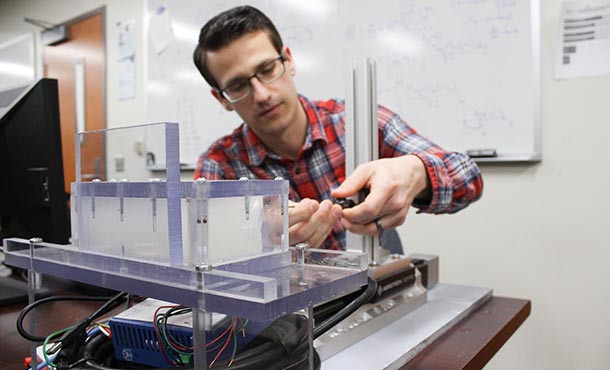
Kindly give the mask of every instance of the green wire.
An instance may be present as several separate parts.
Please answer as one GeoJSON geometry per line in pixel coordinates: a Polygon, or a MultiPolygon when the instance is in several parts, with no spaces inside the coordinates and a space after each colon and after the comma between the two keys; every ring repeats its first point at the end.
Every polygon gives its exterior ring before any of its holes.
{"type": "Polygon", "coordinates": [[[232,363],[234,361],[237,349],[237,331],[234,331],[233,334],[233,341],[234,343],[232,355],[231,354],[231,359],[230,363],[232,363]]]}
{"type": "Polygon", "coordinates": [[[161,335],[160,339],[164,339],[160,345],[169,347],[168,349],[172,350],[178,354],[186,355],[190,355],[193,353],[189,352],[183,351],[173,345],[172,341],[168,338],[168,331],[166,323],[167,323],[167,313],[158,315],[162,317],[160,317],[155,320],[155,325],[156,323],[157,329],[161,335]]]}
{"type": "Polygon", "coordinates": [[[168,335],[168,329],[166,324],[166,320],[163,320],[160,325],[161,325],[161,329],[160,331],[166,343],[171,349],[180,354],[191,354],[191,352],[188,352],[181,350],[175,346],[169,338],[168,335]]]}
{"type": "Polygon", "coordinates": [[[72,329],[74,327],[67,327],[69,328],[62,329],[50,334],[51,335],[47,336],[43,344],[42,350],[44,359],[48,366],[52,368],[57,368],[57,365],[52,362],[48,357],[47,354],[46,347],[51,338],[52,338],[67,331],[72,329]]]}
{"type": "Polygon", "coordinates": [[[244,319],[246,320],[240,319],[241,321],[242,326],[241,327],[239,330],[239,331],[243,331],[245,329],[249,322],[249,319],[244,319]]]}
{"type": "MultiPolygon", "coordinates": [[[[170,311],[163,313],[159,313],[155,321],[154,319],[153,325],[156,326],[158,331],[161,335],[162,342],[161,345],[165,345],[167,349],[173,350],[177,354],[188,355],[192,355],[192,351],[184,351],[176,347],[173,343],[173,338],[167,326],[167,319],[173,314],[183,314],[181,313],[171,312],[170,311]]],[[[233,338],[233,349],[231,357],[231,361],[234,361],[237,350],[237,333],[243,330],[247,327],[249,320],[240,319],[241,326],[238,330],[234,330],[232,334],[233,338]]],[[[205,352],[211,352],[223,346],[222,341],[218,345],[213,348],[208,348],[205,352]]]]}
{"type": "Polygon", "coordinates": [[[173,337],[172,333],[168,330],[167,323],[169,317],[174,316],[181,315],[192,311],[188,308],[181,307],[176,309],[171,309],[164,313],[160,321],[162,326],[162,330],[160,330],[163,334],[163,336],[168,345],[175,351],[181,354],[185,354],[187,355],[193,352],[189,350],[182,350],[177,347],[175,343],[184,347],[188,346],[179,342],[177,339],[173,337]]]}

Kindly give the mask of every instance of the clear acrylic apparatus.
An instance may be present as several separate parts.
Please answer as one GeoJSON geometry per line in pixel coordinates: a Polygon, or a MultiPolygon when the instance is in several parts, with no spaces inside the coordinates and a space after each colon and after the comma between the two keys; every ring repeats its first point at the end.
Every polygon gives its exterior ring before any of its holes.
{"type": "MultiPolygon", "coordinates": [[[[194,368],[203,370],[214,358],[201,349],[206,347],[206,331],[213,327],[213,314],[221,314],[233,319],[267,323],[283,318],[305,317],[308,327],[305,340],[313,354],[311,330],[313,305],[353,291],[367,283],[367,260],[363,253],[319,250],[288,246],[288,182],[284,180],[180,181],[178,125],[173,122],[78,133],[76,164],[77,181],[71,185],[72,244],[58,245],[38,240],[5,239],[5,263],[26,269],[31,273],[44,273],[192,307],[194,355],[194,368]],[[123,171],[110,177],[104,163],[116,160],[122,158],[123,171]],[[146,144],[135,159],[123,154],[134,150],[134,142],[146,144]],[[104,150],[94,151],[96,144],[104,150]],[[151,162],[152,149],[155,160],[151,162]]],[[[313,368],[313,356],[309,356],[308,366],[302,368],[313,368]]]]}

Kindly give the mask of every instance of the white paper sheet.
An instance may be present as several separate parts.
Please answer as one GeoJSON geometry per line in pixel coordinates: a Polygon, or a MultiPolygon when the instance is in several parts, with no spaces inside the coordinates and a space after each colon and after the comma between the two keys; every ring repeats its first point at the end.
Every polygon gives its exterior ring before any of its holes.
{"type": "Polygon", "coordinates": [[[153,49],[156,54],[160,54],[173,42],[174,38],[170,17],[167,8],[163,6],[159,6],[156,10],[155,14],[152,15],[149,21],[149,32],[153,49]]]}
{"type": "Polygon", "coordinates": [[[556,57],[555,78],[560,79],[610,74],[610,0],[598,1],[564,2],[562,7],[556,57]]]}
{"type": "Polygon", "coordinates": [[[129,20],[117,22],[117,46],[118,50],[117,63],[117,75],[118,99],[123,100],[135,97],[135,61],[135,30],[136,26],[135,19],[129,19],[129,20]]]}
{"type": "Polygon", "coordinates": [[[135,30],[136,26],[135,19],[128,19],[130,20],[121,21],[117,22],[117,37],[118,55],[118,59],[120,59],[135,56],[135,30]]]}
{"type": "Polygon", "coordinates": [[[123,58],[117,61],[118,91],[118,99],[123,100],[133,98],[135,97],[135,63],[133,57],[126,57],[128,58],[123,58]]]}

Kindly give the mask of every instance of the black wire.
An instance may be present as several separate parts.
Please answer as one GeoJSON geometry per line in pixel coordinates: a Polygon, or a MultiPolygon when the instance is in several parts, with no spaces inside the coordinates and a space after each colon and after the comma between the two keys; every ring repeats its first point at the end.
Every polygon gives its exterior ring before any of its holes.
{"type": "Polygon", "coordinates": [[[30,333],[23,328],[23,322],[27,314],[33,309],[40,305],[51,302],[60,301],[92,301],[99,302],[108,301],[114,297],[104,297],[82,296],[53,296],[55,297],[50,297],[39,300],[25,307],[20,313],[17,319],[16,324],[17,330],[21,336],[27,340],[34,342],[43,342],[47,338],[34,335],[30,333]]]}
{"type": "Polygon", "coordinates": [[[122,292],[116,295],[97,310],[87,318],[92,321],[101,316],[111,311],[115,308],[122,304],[127,297],[128,297],[128,293],[122,292]]]}
{"type": "MultiPolygon", "coordinates": [[[[68,369],[76,369],[77,367],[78,366],[82,364],[87,362],[89,360],[85,358],[83,358],[68,366],[68,369]]],[[[80,369],[82,369],[82,367],[78,367],[80,369]]]]}
{"type": "Polygon", "coordinates": [[[83,358],[88,360],[93,359],[101,346],[108,338],[99,330],[98,332],[91,336],[89,338],[87,342],[84,347],[83,358]]]}
{"type": "Polygon", "coordinates": [[[314,327],[313,332],[314,339],[318,337],[322,334],[354,312],[361,306],[369,301],[375,295],[377,288],[377,282],[369,276],[368,279],[368,286],[359,296],[324,321],[314,327]]]}
{"type": "MultiPolygon", "coordinates": [[[[270,324],[275,329],[270,332],[277,338],[267,338],[259,344],[240,352],[238,356],[234,358],[230,368],[228,366],[229,359],[219,367],[220,363],[215,364],[214,369],[230,369],[236,370],[247,369],[292,369],[309,359],[309,343],[307,339],[307,331],[309,327],[306,319],[300,315],[287,315],[270,324]],[[292,349],[287,348],[291,338],[300,338],[292,349]]],[[[22,325],[24,317],[36,306],[53,301],[101,301],[108,300],[105,304],[81,322],[79,326],[86,322],[90,323],[94,319],[105,314],[121,304],[127,293],[120,293],[113,297],[90,297],[62,296],[45,298],[25,307],[21,312],[17,321],[17,329],[22,336],[31,341],[44,341],[46,337],[37,337],[24,330],[22,325]]],[[[368,302],[373,296],[378,288],[375,281],[369,277],[367,286],[359,296],[347,305],[314,328],[314,337],[317,337],[355,311],[362,305],[368,302]]],[[[101,370],[117,370],[99,364],[89,359],[86,363],[87,368],[101,370]]],[[[162,315],[166,321],[168,317],[178,314],[185,307],[179,307],[171,310],[162,315]]],[[[317,370],[321,365],[319,354],[314,350],[314,365],[317,370]]],[[[76,366],[82,362],[78,361],[71,366],[76,366]]]]}
{"type": "Polygon", "coordinates": [[[304,316],[295,314],[289,314],[274,321],[271,325],[258,335],[258,342],[264,341],[262,344],[255,343],[245,350],[240,352],[229,368],[227,360],[223,361],[222,367],[213,366],[212,369],[231,369],[235,370],[256,369],[278,370],[294,364],[296,360],[301,361],[303,356],[308,358],[309,352],[308,332],[309,328],[308,320],[304,316]]]}
{"type": "Polygon", "coordinates": [[[86,362],[86,366],[87,365],[89,369],[104,370],[120,370],[118,369],[112,368],[101,365],[98,364],[93,361],[90,360],[86,362]]]}
{"type": "MultiPolygon", "coordinates": [[[[264,369],[269,370],[305,369],[309,359],[309,343],[307,335],[309,324],[306,318],[301,315],[289,314],[275,321],[267,328],[257,336],[255,345],[249,344],[246,350],[238,353],[229,368],[228,364],[229,360],[225,359],[222,363],[218,362],[211,369],[242,370],[264,369]]],[[[118,370],[118,369],[102,365],[90,358],[85,364],[73,369],[118,370]]],[[[314,350],[314,369],[320,369],[321,363],[318,353],[314,350]]],[[[94,343],[88,343],[89,351],[86,352],[91,356],[96,354],[91,352],[94,347],[102,348],[98,341],[94,343]]]]}
{"type": "MultiPolygon", "coordinates": [[[[284,338],[268,338],[258,345],[239,352],[229,368],[228,362],[215,364],[214,369],[230,369],[234,370],[257,369],[290,369],[295,368],[309,359],[309,344],[307,338],[308,323],[301,315],[288,315],[275,321],[272,325],[278,328],[278,332],[286,333],[284,338]],[[286,347],[285,339],[300,338],[296,346],[290,352],[286,347]]],[[[37,306],[50,302],[57,301],[108,301],[76,326],[88,323],[112,310],[122,303],[127,293],[120,293],[113,297],[65,296],[59,296],[42,299],[27,306],[21,311],[17,320],[17,329],[21,336],[28,340],[40,342],[44,341],[47,337],[39,337],[31,334],[23,328],[23,321],[26,315],[37,306]]],[[[354,300],[314,328],[314,337],[317,337],[342,320],[371,299],[377,290],[377,283],[369,277],[367,288],[354,300]]],[[[104,342],[100,339],[96,340],[91,339],[87,345],[98,347],[93,351],[91,347],[84,358],[86,367],[79,366],[83,361],[74,362],[70,367],[74,368],[102,370],[117,370],[117,369],[99,364],[91,359],[87,359],[88,356],[94,356],[104,342]]],[[[180,314],[184,307],[172,309],[162,315],[166,321],[171,316],[180,314]]],[[[314,350],[314,368],[319,369],[321,365],[319,354],[314,350]]]]}
{"type": "Polygon", "coordinates": [[[95,359],[96,362],[105,366],[110,366],[115,361],[114,356],[114,347],[112,342],[113,341],[109,340],[101,344],[95,359]]]}
{"type": "MultiPolygon", "coordinates": [[[[314,350],[313,352],[314,366],[314,370],[319,370],[321,367],[321,359],[319,356],[318,352],[314,350]]],[[[305,361],[309,361],[309,356],[306,356],[300,360],[299,361],[292,364],[287,367],[282,368],[282,370],[287,370],[292,369],[298,366],[301,366],[305,361]]]]}
{"type": "Polygon", "coordinates": [[[170,317],[177,316],[192,312],[193,309],[182,306],[178,307],[172,308],[162,314],[162,318],[156,322],[161,325],[160,330],[165,334],[167,338],[169,343],[187,348],[190,345],[182,343],[175,338],[172,334],[171,330],[168,330],[167,326],[167,322],[170,317]]]}
{"type": "Polygon", "coordinates": [[[127,293],[121,292],[110,299],[90,315],[72,327],[62,335],[58,342],[61,343],[62,349],[54,361],[59,365],[57,366],[68,367],[76,362],[83,357],[80,350],[87,341],[88,338],[86,330],[95,319],[109,312],[123,303],[124,299],[128,297],[127,293]]]}

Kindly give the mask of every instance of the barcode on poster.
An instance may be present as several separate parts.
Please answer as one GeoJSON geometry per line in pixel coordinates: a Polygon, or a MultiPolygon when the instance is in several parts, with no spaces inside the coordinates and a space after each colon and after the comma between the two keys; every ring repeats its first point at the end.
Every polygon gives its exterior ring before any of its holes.
{"type": "Polygon", "coordinates": [[[576,46],[564,46],[564,54],[573,53],[577,52],[576,51],[576,46]]]}

